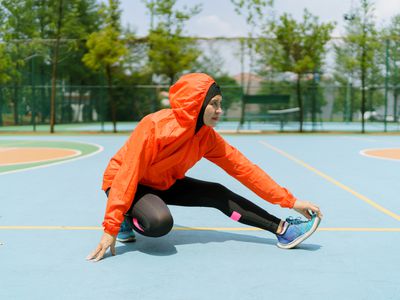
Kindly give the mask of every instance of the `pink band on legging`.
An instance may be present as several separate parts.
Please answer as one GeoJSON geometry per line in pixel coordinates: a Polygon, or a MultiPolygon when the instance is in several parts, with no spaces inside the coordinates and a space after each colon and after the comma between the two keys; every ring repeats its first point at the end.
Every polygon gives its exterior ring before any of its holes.
{"type": "Polygon", "coordinates": [[[138,220],[135,218],[131,219],[133,220],[133,223],[136,228],[143,232],[144,232],[143,228],[140,226],[138,220]]]}
{"type": "Polygon", "coordinates": [[[235,221],[239,221],[240,217],[241,219],[241,214],[237,213],[239,212],[234,211],[231,216],[230,218],[234,220],[235,221]]]}

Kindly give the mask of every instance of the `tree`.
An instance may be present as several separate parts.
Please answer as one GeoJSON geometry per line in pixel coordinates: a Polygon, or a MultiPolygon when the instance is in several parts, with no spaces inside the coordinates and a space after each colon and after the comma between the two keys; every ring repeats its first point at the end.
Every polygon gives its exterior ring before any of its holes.
{"type": "MultiPolygon", "coordinates": [[[[97,92],[102,92],[98,89],[95,90],[87,85],[99,84],[101,76],[99,71],[94,71],[88,68],[82,63],[82,59],[87,51],[85,44],[88,37],[91,33],[99,30],[101,20],[99,17],[99,6],[96,0],[71,0],[67,2],[71,5],[65,14],[64,23],[62,30],[62,35],[69,38],[61,44],[61,53],[59,61],[59,69],[63,71],[58,75],[66,84],[65,94],[69,92],[69,102],[63,101],[61,108],[58,112],[62,115],[57,119],[63,122],[72,122],[73,117],[71,103],[72,93],[78,95],[78,109],[91,112],[94,106],[93,99],[98,99],[101,97],[94,94],[97,92]],[[90,103],[84,101],[84,95],[90,93],[91,96],[90,103]]],[[[92,113],[83,114],[83,121],[93,121],[92,113]]],[[[102,108],[98,107],[97,111],[102,108]]]]}
{"type": "Polygon", "coordinates": [[[10,83],[12,87],[12,93],[10,93],[13,110],[14,124],[16,125],[20,123],[20,115],[19,108],[21,104],[21,87],[23,76],[23,69],[26,63],[26,59],[30,53],[30,45],[24,41],[24,40],[33,38],[35,33],[33,23],[34,25],[33,0],[26,0],[17,2],[10,0],[3,0],[1,4],[2,6],[2,13],[4,21],[2,25],[3,35],[2,37],[5,42],[5,50],[11,59],[11,63],[8,67],[11,78],[10,83]]]}
{"type": "MultiPolygon", "coordinates": [[[[9,68],[10,68],[12,64],[11,59],[6,50],[5,44],[1,43],[0,44],[0,126],[4,125],[3,124],[2,114],[4,102],[3,89],[3,85],[10,81],[11,77],[9,73],[9,68]]],[[[0,24],[1,24],[4,24],[4,20],[5,18],[4,13],[1,7],[0,8],[0,24]]],[[[3,29],[0,25],[0,40],[4,40],[2,35],[3,29]]]]}
{"type": "Polygon", "coordinates": [[[11,81],[12,78],[10,73],[10,69],[12,69],[12,63],[11,58],[5,50],[6,48],[4,44],[0,44],[0,126],[4,125],[3,124],[2,114],[4,102],[3,87],[1,86],[11,81]]]}
{"type": "Polygon", "coordinates": [[[127,49],[123,40],[121,39],[119,0],[109,0],[109,7],[103,4],[100,15],[105,21],[104,27],[100,31],[90,34],[86,44],[89,52],[83,56],[83,61],[86,66],[93,70],[102,70],[104,73],[107,81],[109,102],[111,105],[113,128],[113,132],[117,132],[116,124],[117,116],[117,105],[116,101],[113,97],[113,79],[114,71],[127,53],[127,49]]]}
{"type": "Polygon", "coordinates": [[[261,56],[265,66],[281,72],[291,72],[297,74],[296,89],[297,99],[300,110],[300,132],[303,132],[303,117],[304,111],[301,88],[301,78],[303,74],[308,73],[316,74],[321,72],[324,56],[326,50],[325,46],[330,39],[330,35],[334,27],[334,23],[323,23],[319,24],[318,19],[309,12],[305,9],[302,22],[297,22],[291,15],[284,13],[277,22],[269,22],[264,29],[264,37],[260,40],[260,44],[258,50],[261,56]]]}
{"type": "Polygon", "coordinates": [[[64,6],[64,0],[57,0],[56,7],[57,7],[56,14],[56,19],[54,23],[54,37],[53,35],[54,41],[53,47],[52,64],[51,87],[50,111],[50,133],[54,133],[55,120],[56,112],[55,104],[56,92],[57,70],[57,66],[59,59],[59,52],[61,36],[61,32],[62,30],[65,7],[64,6]]]}
{"type": "MultiPolygon", "coordinates": [[[[365,114],[367,107],[367,87],[372,83],[379,83],[380,66],[382,65],[382,59],[379,55],[382,49],[382,43],[380,42],[374,19],[373,8],[373,3],[369,0],[360,0],[360,6],[348,14],[352,16],[346,26],[346,35],[344,39],[344,44],[341,49],[336,50],[337,56],[336,62],[339,67],[339,72],[344,71],[350,76],[359,82],[361,86],[361,105],[362,133],[365,133],[365,114]]],[[[382,79],[381,74],[380,79],[382,79]]]]}
{"type": "MultiPolygon", "coordinates": [[[[249,73],[252,73],[254,66],[256,41],[255,43],[255,32],[262,20],[266,14],[266,8],[272,6],[274,0],[231,0],[231,1],[235,8],[236,13],[245,17],[247,23],[250,27],[250,32],[249,30],[247,39],[242,38],[240,42],[241,44],[242,68],[244,71],[244,57],[246,51],[249,58],[249,73]]],[[[244,73],[242,70],[242,76],[241,80],[242,88],[245,89],[245,93],[248,94],[251,88],[251,80],[247,80],[247,88],[244,87],[244,73]]]]}
{"type": "Polygon", "coordinates": [[[177,0],[146,0],[144,1],[152,16],[157,18],[157,25],[149,30],[148,43],[149,47],[148,54],[149,61],[152,71],[157,75],[167,77],[169,85],[172,85],[177,76],[187,70],[190,70],[200,53],[194,44],[194,40],[183,36],[184,23],[200,12],[200,6],[198,5],[180,10],[175,9],[177,0]]]}
{"type": "Polygon", "coordinates": [[[385,34],[390,41],[389,56],[389,67],[391,71],[389,79],[390,84],[393,88],[393,92],[394,100],[393,109],[394,121],[397,122],[398,120],[398,99],[400,88],[399,82],[400,80],[400,73],[399,69],[400,65],[400,14],[393,17],[389,26],[384,34],[385,34]]]}

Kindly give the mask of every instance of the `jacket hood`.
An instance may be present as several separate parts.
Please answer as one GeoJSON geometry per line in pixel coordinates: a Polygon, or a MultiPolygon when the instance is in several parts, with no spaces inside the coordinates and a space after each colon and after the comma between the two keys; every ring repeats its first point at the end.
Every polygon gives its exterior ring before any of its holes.
{"type": "Polygon", "coordinates": [[[190,127],[195,126],[201,109],[207,93],[211,85],[215,82],[213,78],[206,74],[202,73],[191,73],[183,76],[173,85],[171,87],[169,93],[170,105],[179,124],[184,127],[190,127]]]}

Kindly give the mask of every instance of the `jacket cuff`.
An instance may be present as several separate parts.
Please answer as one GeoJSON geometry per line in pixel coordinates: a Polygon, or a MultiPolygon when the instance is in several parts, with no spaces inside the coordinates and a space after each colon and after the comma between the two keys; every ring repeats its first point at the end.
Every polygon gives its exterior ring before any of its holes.
{"type": "Polygon", "coordinates": [[[118,233],[120,229],[119,227],[112,226],[104,222],[103,223],[103,228],[104,232],[105,232],[114,236],[116,236],[118,233]]]}
{"type": "Polygon", "coordinates": [[[292,195],[290,194],[289,196],[280,203],[280,206],[284,208],[288,208],[292,209],[297,199],[292,195]]]}

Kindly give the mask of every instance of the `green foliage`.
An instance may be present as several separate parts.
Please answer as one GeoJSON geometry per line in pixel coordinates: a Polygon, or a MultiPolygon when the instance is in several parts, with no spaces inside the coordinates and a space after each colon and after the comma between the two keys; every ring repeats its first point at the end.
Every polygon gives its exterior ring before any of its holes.
{"type": "Polygon", "coordinates": [[[258,49],[263,58],[265,65],[270,66],[274,69],[283,72],[292,72],[298,74],[313,72],[321,69],[326,49],[326,44],[330,39],[330,35],[334,27],[334,23],[319,24],[318,19],[305,9],[302,22],[298,22],[290,15],[285,13],[280,17],[278,22],[270,22],[264,30],[265,38],[261,40],[258,49]]]}
{"type": "Polygon", "coordinates": [[[60,69],[62,69],[65,77],[69,84],[77,84],[82,85],[95,81],[96,74],[87,69],[82,62],[83,57],[87,50],[85,47],[85,41],[91,33],[97,31],[99,28],[101,20],[98,16],[98,12],[99,8],[95,0],[75,0],[69,2],[71,6],[66,13],[64,17],[64,24],[62,30],[63,36],[68,37],[68,42],[64,42],[62,45],[62,55],[59,63],[60,69]]]}
{"type": "Polygon", "coordinates": [[[389,38],[390,42],[389,49],[389,67],[390,71],[389,76],[389,83],[393,89],[394,98],[393,109],[394,121],[397,121],[399,117],[398,101],[398,97],[400,93],[400,70],[399,72],[400,64],[400,14],[393,16],[390,24],[385,33],[389,38]]]}
{"type": "Polygon", "coordinates": [[[307,73],[313,73],[321,71],[327,43],[330,39],[330,35],[334,27],[334,23],[319,24],[318,19],[309,12],[305,9],[302,22],[297,22],[293,17],[286,13],[281,16],[277,22],[269,22],[264,30],[265,38],[261,39],[257,49],[262,58],[261,61],[264,66],[269,67],[274,71],[297,73],[297,84],[296,88],[298,105],[300,109],[300,131],[302,131],[303,118],[306,113],[302,99],[301,84],[301,75],[307,73]]]}
{"type": "Polygon", "coordinates": [[[237,103],[241,101],[242,95],[242,90],[241,86],[237,83],[235,79],[226,74],[224,74],[213,78],[221,88],[222,96],[223,96],[222,107],[225,112],[227,112],[231,107],[234,103],[237,103]]]}
{"type": "Polygon", "coordinates": [[[82,59],[86,66],[95,71],[100,69],[104,70],[109,67],[113,66],[120,61],[127,53],[127,49],[124,42],[121,38],[120,26],[117,20],[119,13],[116,7],[119,1],[111,0],[109,8],[103,5],[99,15],[105,19],[105,26],[100,30],[89,35],[86,45],[88,49],[88,53],[86,53],[82,59]]]}
{"type": "Polygon", "coordinates": [[[154,73],[165,76],[169,79],[168,83],[172,84],[177,77],[186,70],[191,68],[201,52],[193,45],[193,39],[183,37],[178,34],[169,34],[164,28],[158,28],[150,33],[148,37],[149,45],[149,49],[148,54],[151,67],[154,73]]]}
{"type": "Polygon", "coordinates": [[[150,11],[151,14],[157,18],[157,24],[154,28],[150,30],[148,37],[148,55],[150,66],[154,73],[166,77],[169,84],[173,83],[177,76],[193,67],[194,63],[201,53],[194,44],[194,40],[183,36],[183,30],[185,22],[200,12],[200,6],[197,5],[191,8],[187,8],[180,10],[175,9],[176,0],[156,0],[154,1],[145,1],[146,5],[150,11]]]}
{"type": "Polygon", "coordinates": [[[100,11],[100,15],[105,21],[104,27],[97,31],[90,34],[86,44],[89,52],[84,55],[82,60],[86,66],[95,71],[100,70],[104,71],[106,77],[108,88],[108,97],[111,108],[111,112],[113,124],[113,131],[116,132],[117,110],[117,100],[113,92],[113,88],[114,72],[122,62],[127,52],[126,44],[121,38],[119,2],[118,0],[109,0],[109,7],[103,4],[100,11]]]}
{"type": "Polygon", "coordinates": [[[390,81],[391,85],[397,85],[400,80],[400,70],[399,72],[400,64],[400,14],[393,16],[388,27],[384,32],[384,35],[388,38],[390,42],[389,47],[389,67],[391,71],[390,74],[390,81]]]}
{"type": "MultiPolygon", "coordinates": [[[[0,85],[4,84],[11,80],[11,76],[10,75],[9,70],[12,66],[12,63],[11,58],[9,54],[6,50],[6,45],[2,43],[0,45],[0,85]]],[[[0,6],[0,23],[1,24],[3,24],[4,24],[4,20],[5,18],[3,9],[0,6]]],[[[0,30],[0,39],[1,41],[3,38],[2,36],[4,31],[0,30]]],[[[1,26],[1,25],[0,26],[0,29],[2,29],[1,26]]],[[[1,115],[1,110],[0,113],[1,115]]]]}
{"type": "Polygon", "coordinates": [[[245,15],[247,23],[252,26],[256,26],[257,25],[257,21],[263,17],[265,13],[264,9],[268,6],[272,6],[273,2],[273,0],[231,0],[231,1],[234,5],[236,13],[240,15],[245,15]]]}
{"type": "Polygon", "coordinates": [[[103,30],[90,34],[86,44],[89,52],[83,56],[83,61],[90,69],[97,70],[106,68],[107,66],[111,66],[115,64],[120,61],[122,57],[126,54],[127,50],[124,44],[120,39],[120,33],[114,28],[110,26],[106,26],[103,30]]]}
{"type": "Polygon", "coordinates": [[[10,75],[10,68],[12,68],[12,63],[11,58],[5,50],[6,48],[4,44],[0,44],[0,85],[4,84],[8,82],[12,79],[10,75]]]}
{"type": "MultiPolygon", "coordinates": [[[[352,120],[353,114],[356,110],[360,110],[362,114],[363,127],[364,125],[364,112],[367,110],[373,110],[378,106],[382,105],[383,101],[381,92],[377,92],[377,87],[383,83],[382,68],[385,62],[384,45],[376,28],[373,4],[370,0],[360,0],[360,7],[350,12],[351,17],[346,26],[346,34],[342,44],[335,47],[336,58],[335,77],[337,81],[342,83],[351,82],[356,86],[361,86],[361,93],[353,91],[345,91],[346,95],[343,95],[344,91],[337,96],[336,100],[337,104],[343,103],[344,108],[346,105],[345,101],[351,101],[350,105],[349,120],[352,120]]],[[[338,105],[334,108],[338,109],[338,105]]]]}
{"type": "Polygon", "coordinates": [[[378,51],[384,50],[377,31],[373,13],[373,6],[371,2],[367,0],[360,0],[361,4],[361,7],[352,12],[353,18],[346,24],[346,34],[344,40],[344,44],[335,48],[337,55],[336,61],[338,66],[339,73],[344,72],[344,74],[357,77],[361,80],[361,73],[368,70],[372,73],[378,73],[373,68],[379,68],[379,64],[383,64],[377,55],[378,51]]]}

